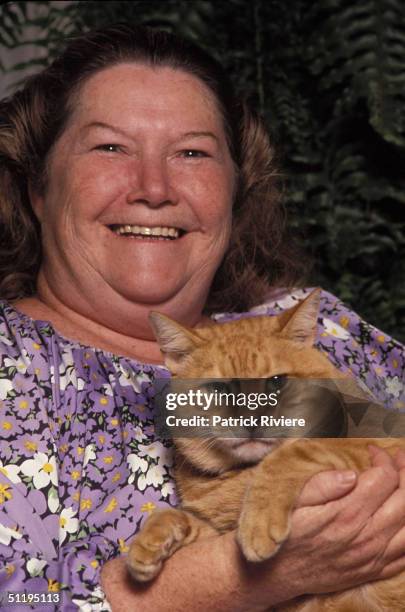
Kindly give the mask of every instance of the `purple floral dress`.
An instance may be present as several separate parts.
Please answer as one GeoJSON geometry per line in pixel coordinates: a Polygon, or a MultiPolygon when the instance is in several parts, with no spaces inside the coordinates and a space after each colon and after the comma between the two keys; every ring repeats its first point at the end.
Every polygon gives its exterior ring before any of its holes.
{"type": "MultiPolygon", "coordinates": [[[[7,609],[8,601],[14,601],[12,610],[104,611],[111,610],[99,584],[100,568],[104,562],[126,552],[131,539],[153,509],[177,503],[171,474],[172,454],[169,442],[155,438],[153,424],[153,382],[156,377],[168,376],[166,368],[144,364],[66,339],[58,334],[48,322],[32,320],[3,301],[0,305],[0,549],[0,609],[7,609]]],[[[403,346],[363,321],[333,296],[323,291],[317,345],[341,370],[351,370],[389,409],[405,408],[404,378],[405,362],[403,346]]],[[[300,290],[292,294],[281,293],[249,313],[214,316],[218,322],[244,316],[275,314],[293,305],[309,291],[300,290]]]]}

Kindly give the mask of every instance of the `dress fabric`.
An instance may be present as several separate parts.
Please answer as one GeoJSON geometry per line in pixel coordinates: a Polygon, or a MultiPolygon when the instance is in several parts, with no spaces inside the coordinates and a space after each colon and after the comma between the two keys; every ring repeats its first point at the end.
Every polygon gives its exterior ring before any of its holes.
{"type": "MultiPolygon", "coordinates": [[[[104,562],[128,551],[128,543],[154,508],[177,504],[172,477],[172,448],[169,442],[155,437],[153,423],[153,381],[169,375],[164,367],[144,364],[66,339],[46,321],[36,321],[19,312],[6,302],[0,302],[0,590],[4,609],[5,594],[42,594],[43,599],[32,604],[21,601],[9,609],[25,610],[101,612],[111,610],[99,584],[99,572],[104,562]]],[[[404,346],[362,320],[331,294],[322,292],[317,341],[317,345],[340,370],[353,372],[389,410],[405,408],[404,380],[405,376],[404,346]]],[[[273,315],[293,306],[310,291],[306,289],[287,294],[281,291],[269,301],[247,313],[214,315],[217,323],[246,316],[273,315]]]]}

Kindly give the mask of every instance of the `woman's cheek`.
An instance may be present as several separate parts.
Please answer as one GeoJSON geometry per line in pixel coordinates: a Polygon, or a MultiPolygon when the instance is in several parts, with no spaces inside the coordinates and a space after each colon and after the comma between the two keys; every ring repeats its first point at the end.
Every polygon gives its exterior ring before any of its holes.
{"type": "Polygon", "coordinates": [[[196,205],[200,207],[204,214],[214,218],[219,218],[229,213],[232,208],[232,201],[233,183],[221,172],[201,172],[194,175],[188,184],[189,199],[196,205]]]}
{"type": "Polygon", "coordinates": [[[125,197],[128,192],[129,184],[128,172],[122,169],[109,167],[98,167],[95,165],[83,170],[73,185],[73,189],[82,203],[84,207],[89,206],[95,213],[99,206],[103,209],[121,196],[125,197]]]}

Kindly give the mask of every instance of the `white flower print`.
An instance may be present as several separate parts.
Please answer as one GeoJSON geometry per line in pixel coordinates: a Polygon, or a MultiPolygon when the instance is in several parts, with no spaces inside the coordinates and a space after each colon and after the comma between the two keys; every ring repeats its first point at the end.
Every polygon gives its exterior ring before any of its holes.
{"type": "Polygon", "coordinates": [[[135,472],[139,471],[144,472],[147,470],[148,465],[147,461],[139,456],[139,455],[133,453],[128,455],[127,460],[128,463],[131,470],[131,471],[135,472]]]}
{"type": "Polygon", "coordinates": [[[64,508],[60,514],[60,518],[59,523],[60,527],[59,534],[59,540],[60,546],[66,538],[68,533],[71,534],[77,532],[79,525],[78,518],[75,517],[76,511],[71,507],[67,508],[64,508]]]}
{"type": "MultiPolygon", "coordinates": [[[[62,354],[62,361],[59,366],[59,387],[61,391],[64,391],[69,384],[79,391],[81,391],[84,387],[84,379],[77,376],[76,369],[71,348],[65,348],[62,354]]],[[[52,383],[55,384],[55,374],[53,365],[50,369],[52,383]]]]}
{"type": "Polygon", "coordinates": [[[95,445],[94,444],[90,444],[86,446],[84,453],[83,465],[84,467],[89,463],[87,462],[92,461],[96,459],[96,454],[94,450],[95,445]]]}
{"type": "Polygon", "coordinates": [[[156,486],[163,484],[164,478],[164,471],[163,466],[159,465],[151,465],[144,474],[141,475],[138,480],[138,487],[143,491],[147,486],[151,485],[156,486]]]}
{"type": "Polygon", "coordinates": [[[143,431],[141,427],[137,426],[134,429],[134,436],[137,442],[140,442],[146,438],[146,436],[143,431]]]}
{"type": "Polygon", "coordinates": [[[150,382],[150,377],[146,374],[142,372],[136,374],[132,369],[127,366],[126,368],[120,363],[119,369],[121,373],[119,379],[119,384],[122,386],[132,386],[136,393],[140,393],[142,389],[142,382],[150,382]]]}
{"type": "Polygon", "coordinates": [[[175,490],[174,483],[172,482],[165,482],[161,488],[162,496],[163,498],[164,496],[164,498],[170,495],[174,494],[175,490]]]}
{"type": "Polygon", "coordinates": [[[43,568],[47,565],[47,561],[42,559],[42,560],[36,558],[32,558],[27,562],[26,566],[29,573],[31,577],[35,577],[41,574],[43,568]]]}
{"type": "Polygon", "coordinates": [[[12,346],[13,344],[13,342],[8,338],[7,337],[2,331],[0,334],[0,339],[1,343],[7,346],[12,346]]]}
{"type": "Polygon", "coordinates": [[[12,391],[13,389],[12,381],[8,379],[4,378],[0,378],[0,400],[5,400],[9,391],[12,391]]]}
{"type": "Polygon", "coordinates": [[[115,384],[115,377],[110,375],[109,376],[110,384],[104,383],[100,388],[101,393],[105,394],[104,395],[112,397],[114,395],[113,386],[114,382],[115,384]]]}
{"type": "MultiPolygon", "coordinates": [[[[148,485],[158,486],[163,485],[166,469],[172,465],[173,461],[173,449],[167,448],[159,441],[154,441],[152,444],[146,445],[139,444],[139,455],[131,455],[127,458],[131,457],[131,467],[133,471],[141,472],[137,482],[139,489],[144,490],[148,485]],[[154,461],[151,463],[142,457],[147,457],[153,460],[157,460],[157,465],[154,461]]],[[[132,483],[135,477],[133,473],[127,482],[132,483]]]]}
{"type": "Polygon", "coordinates": [[[55,514],[58,511],[59,507],[59,498],[56,489],[50,489],[48,496],[48,507],[51,513],[55,514]]]}
{"type": "Polygon", "coordinates": [[[144,445],[140,444],[139,446],[140,456],[148,456],[152,458],[158,460],[159,465],[170,467],[173,463],[173,449],[165,447],[162,443],[158,441],[154,441],[153,443],[148,445],[144,445]]]}
{"type": "Polygon", "coordinates": [[[34,458],[24,461],[21,465],[21,471],[24,475],[32,477],[34,486],[37,489],[41,489],[47,486],[51,483],[55,486],[57,486],[58,482],[56,460],[54,456],[48,458],[46,454],[41,452],[36,452],[34,458]]]}
{"type": "Polygon", "coordinates": [[[86,600],[75,598],[71,600],[78,608],[78,612],[112,612],[111,608],[107,601],[105,600],[105,596],[101,588],[99,586],[90,594],[89,598],[96,600],[100,600],[96,603],[89,603],[87,599],[86,600]]]}
{"type": "Polygon", "coordinates": [[[342,340],[346,340],[350,338],[350,333],[344,328],[333,320],[327,318],[323,318],[323,323],[326,333],[342,340]]]}
{"type": "Polygon", "coordinates": [[[10,357],[5,357],[2,365],[6,368],[13,367],[20,373],[24,374],[27,372],[27,368],[30,361],[28,357],[27,351],[23,348],[21,356],[19,356],[17,360],[10,357]]]}
{"type": "Polygon", "coordinates": [[[0,544],[7,546],[9,546],[12,538],[18,540],[22,537],[22,533],[15,529],[7,527],[0,523],[0,544]]]}
{"type": "Polygon", "coordinates": [[[131,484],[134,482],[136,473],[139,472],[143,473],[147,471],[148,467],[148,462],[144,459],[138,455],[133,453],[127,456],[127,462],[132,473],[128,479],[128,483],[131,484]]]}
{"type": "Polygon", "coordinates": [[[5,476],[13,483],[18,483],[22,481],[18,475],[20,471],[20,467],[16,465],[10,464],[4,465],[0,459],[0,473],[1,473],[5,476]]]}
{"type": "Polygon", "coordinates": [[[269,304],[265,303],[260,305],[259,305],[249,310],[250,313],[257,315],[266,315],[269,309],[269,304]]]}
{"type": "Polygon", "coordinates": [[[249,310],[250,313],[253,313],[258,315],[262,314],[266,314],[270,308],[274,308],[276,305],[280,307],[280,309],[289,309],[297,305],[300,301],[304,299],[308,293],[308,291],[302,289],[298,289],[293,293],[287,293],[283,290],[278,291],[271,294],[264,304],[259,305],[249,310]]]}
{"type": "Polygon", "coordinates": [[[387,392],[396,398],[398,398],[405,393],[405,390],[404,383],[400,381],[399,377],[397,376],[396,376],[392,378],[387,377],[386,381],[385,381],[387,392]]]}

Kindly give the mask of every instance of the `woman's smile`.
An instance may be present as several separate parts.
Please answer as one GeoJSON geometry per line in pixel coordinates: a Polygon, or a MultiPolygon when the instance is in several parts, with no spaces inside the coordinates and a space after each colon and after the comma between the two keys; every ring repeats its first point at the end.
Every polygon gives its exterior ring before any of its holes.
{"type": "Polygon", "coordinates": [[[125,224],[114,225],[109,226],[114,233],[119,236],[146,239],[170,240],[174,240],[180,237],[180,229],[173,227],[156,226],[156,227],[145,226],[125,224]]]}

